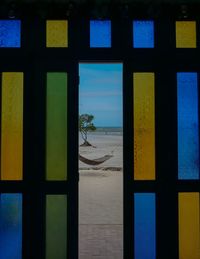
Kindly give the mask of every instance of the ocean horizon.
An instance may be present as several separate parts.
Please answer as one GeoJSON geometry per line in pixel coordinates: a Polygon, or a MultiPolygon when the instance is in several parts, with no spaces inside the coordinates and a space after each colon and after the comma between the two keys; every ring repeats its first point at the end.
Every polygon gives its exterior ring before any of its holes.
{"type": "Polygon", "coordinates": [[[88,133],[90,135],[100,134],[105,135],[112,135],[110,134],[114,135],[116,134],[117,135],[122,135],[123,133],[123,127],[106,127],[108,126],[102,127],[103,126],[99,127],[96,127],[96,130],[88,133]]]}

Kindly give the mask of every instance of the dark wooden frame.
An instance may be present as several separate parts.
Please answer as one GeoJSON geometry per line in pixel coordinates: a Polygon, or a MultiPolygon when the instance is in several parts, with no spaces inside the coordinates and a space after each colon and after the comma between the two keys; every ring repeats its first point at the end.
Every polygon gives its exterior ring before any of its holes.
{"type": "MultiPolygon", "coordinates": [[[[176,72],[192,71],[199,72],[200,66],[200,35],[198,34],[196,49],[175,49],[175,18],[155,18],[155,49],[133,49],[132,44],[132,19],[112,19],[112,48],[89,49],[89,18],[69,19],[69,48],[45,48],[46,26],[45,19],[31,17],[22,19],[22,47],[18,49],[0,49],[0,71],[24,72],[24,168],[24,181],[0,181],[0,193],[23,193],[23,258],[45,258],[45,194],[66,194],[68,198],[68,259],[78,259],[78,112],[78,62],[123,62],[123,110],[124,144],[123,148],[124,160],[124,259],[134,258],[134,203],[133,194],[139,192],[156,192],[156,225],[157,247],[156,251],[158,259],[178,258],[178,192],[200,192],[199,181],[177,181],[177,107],[176,72]],[[55,181],[45,182],[45,109],[46,73],[51,71],[63,71],[68,73],[68,181],[59,182],[55,181]],[[156,146],[156,181],[133,181],[133,72],[146,72],[155,72],[156,146]]],[[[197,19],[197,27],[199,32],[200,23],[197,19]]]]}

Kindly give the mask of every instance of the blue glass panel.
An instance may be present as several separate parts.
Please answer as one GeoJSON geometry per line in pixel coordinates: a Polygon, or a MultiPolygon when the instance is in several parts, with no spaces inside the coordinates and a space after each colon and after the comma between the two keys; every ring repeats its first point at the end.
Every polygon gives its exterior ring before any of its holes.
{"type": "Polygon", "coordinates": [[[19,48],[21,44],[20,42],[21,40],[21,21],[17,20],[0,20],[0,47],[10,47],[19,48]]]}
{"type": "Polygon", "coordinates": [[[198,130],[199,126],[198,115],[198,92],[197,77],[197,73],[187,73],[183,72],[181,73],[177,73],[177,84],[178,106],[178,179],[199,179],[199,137],[198,130]]]}
{"type": "Polygon", "coordinates": [[[156,257],[156,224],[155,219],[156,221],[155,210],[155,194],[151,193],[138,193],[134,195],[134,201],[135,205],[134,214],[135,219],[134,222],[134,230],[135,250],[135,259],[155,259],[156,257]]]}
{"type": "Polygon", "coordinates": [[[0,258],[3,259],[21,259],[22,257],[22,195],[20,194],[1,194],[0,197],[0,258]]]}
{"type": "Polygon", "coordinates": [[[94,20],[90,21],[90,47],[101,47],[105,48],[107,47],[111,47],[111,21],[105,20],[103,21],[94,20]]]}
{"type": "Polygon", "coordinates": [[[133,47],[136,48],[154,48],[154,22],[152,21],[133,21],[133,47]]]}

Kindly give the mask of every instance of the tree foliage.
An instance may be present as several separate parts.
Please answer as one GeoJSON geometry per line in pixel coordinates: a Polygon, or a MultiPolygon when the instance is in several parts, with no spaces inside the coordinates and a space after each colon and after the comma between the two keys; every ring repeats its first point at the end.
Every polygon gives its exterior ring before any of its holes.
{"type": "Polygon", "coordinates": [[[88,132],[93,131],[97,130],[96,129],[96,128],[93,123],[94,116],[90,114],[82,114],[80,115],[79,116],[79,130],[81,134],[82,138],[84,142],[82,145],[83,146],[90,146],[92,145],[88,142],[87,138],[88,140],[88,132]]]}

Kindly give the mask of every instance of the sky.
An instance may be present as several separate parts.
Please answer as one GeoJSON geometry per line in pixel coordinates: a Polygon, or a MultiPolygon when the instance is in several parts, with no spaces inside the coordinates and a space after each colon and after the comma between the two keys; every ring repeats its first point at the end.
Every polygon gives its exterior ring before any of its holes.
{"type": "Polygon", "coordinates": [[[100,63],[102,64],[88,63],[79,63],[79,70],[80,81],[79,90],[79,114],[85,114],[85,113],[94,115],[94,125],[98,127],[122,127],[122,64],[117,63],[111,64],[100,63]]]}

